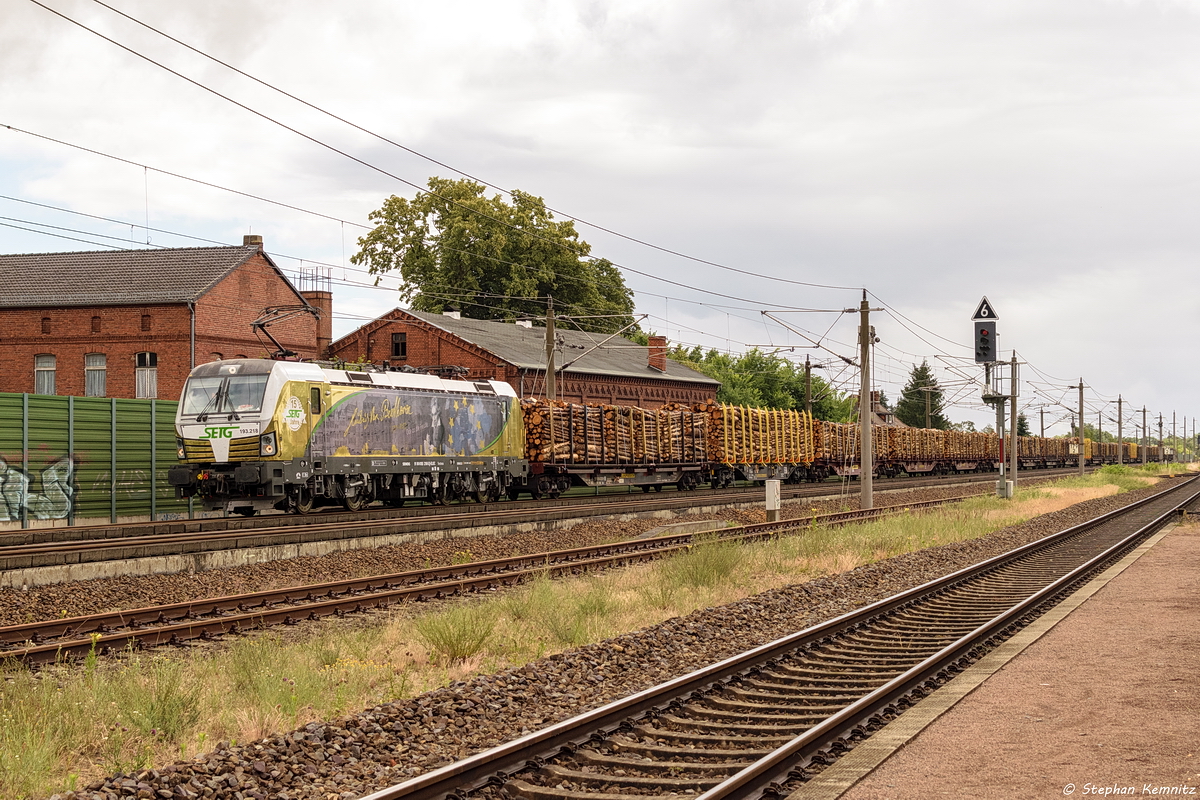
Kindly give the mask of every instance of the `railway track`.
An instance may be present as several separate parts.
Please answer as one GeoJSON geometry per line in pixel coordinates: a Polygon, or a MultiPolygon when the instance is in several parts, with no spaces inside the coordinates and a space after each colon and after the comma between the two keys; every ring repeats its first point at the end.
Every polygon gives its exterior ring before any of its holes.
{"type": "MultiPolygon", "coordinates": [[[[693,510],[759,501],[761,487],[740,487],[716,492],[677,492],[597,495],[558,500],[374,510],[364,515],[333,514],[298,517],[288,515],[118,526],[58,528],[0,534],[0,571],[177,555],[383,536],[414,536],[455,527],[495,527],[524,523],[582,519],[619,513],[632,514],[666,510],[693,510]]],[[[991,483],[996,479],[991,473],[915,480],[893,479],[876,483],[880,489],[991,483]]],[[[786,499],[829,496],[832,484],[787,487],[782,495],[786,499]]],[[[1041,479],[1073,474],[1075,470],[1049,470],[1026,474],[1041,479]]]]}
{"type": "MultiPolygon", "coordinates": [[[[667,557],[695,544],[694,534],[677,534],[657,537],[311,585],[0,627],[0,659],[13,659],[32,664],[43,664],[93,653],[103,655],[138,648],[210,639],[225,634],[387,607],[394,604],[430,600],[517,584],[544,575],[574,574],[667,557]]],[[[952,498],[817,515],[805,518],[721,529],[720,539],[747,542],[764,540],[813,525],[843,525],[956,502],[976,494],[967,494],[952,498]]]]}
{"type": "Polygon", "coordinates": [[[1191,479],[1159,494],[807,630],[796,633],[373,794],[365,800],[432,798],[475,793],[484,797],[523,797],[532,800],[609,800],[626,796],[675,797],[685,794],[703,799],[785,796],[811,774],[936,687],[1158,529],[1198,497],[1197,479],[1191,479]]]}

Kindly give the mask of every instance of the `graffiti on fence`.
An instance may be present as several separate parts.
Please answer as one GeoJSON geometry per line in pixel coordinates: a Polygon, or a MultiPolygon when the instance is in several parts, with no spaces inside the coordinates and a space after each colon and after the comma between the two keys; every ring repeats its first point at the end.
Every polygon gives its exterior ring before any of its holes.
{"type": "Polygon", "coordinates": [[[19,467],[11,466],[0,456],[0,521],[21,520],[23,508],[27,519],[63,519],[69,515],[73,507],[75,495],[73,481],[75,474],[75,466],[71,457],[65,456],[49,464],[40,471],[39,480],[34,480],[32,475],[19,467]]]}

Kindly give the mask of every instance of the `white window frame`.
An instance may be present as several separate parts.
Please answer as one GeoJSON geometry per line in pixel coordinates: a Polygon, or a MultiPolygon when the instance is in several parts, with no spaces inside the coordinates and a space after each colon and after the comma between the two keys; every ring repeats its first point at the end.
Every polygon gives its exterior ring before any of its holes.
{"type": "Polygon", "coordinates": [[[90,353],[85,355],[85,397],[107,397],[106,375],[107,371],[106,355],[101,353],[90,353]]]}
{"type": "Polygon", "coordinates": [[[34,394],[56,395],[56,357],[52,354],[39,354],[35,356],[34,375],[34,394]]]}
{"type": "Polygon", "coordinates": [[[138,352],[135,357],[135,397],[139,399],[157,399],[157,352],[138,352]]]}

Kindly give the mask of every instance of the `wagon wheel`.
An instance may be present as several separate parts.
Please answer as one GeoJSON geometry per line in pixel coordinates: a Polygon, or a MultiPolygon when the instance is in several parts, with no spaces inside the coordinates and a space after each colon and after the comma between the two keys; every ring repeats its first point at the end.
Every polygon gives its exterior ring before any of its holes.
{"type": "Polygon", "coordinates": [[[517,485],[513,484],[508,487],[507,492],[507,496],[510,501],[515,501],[519,498],[521,491],[517,485]]]}

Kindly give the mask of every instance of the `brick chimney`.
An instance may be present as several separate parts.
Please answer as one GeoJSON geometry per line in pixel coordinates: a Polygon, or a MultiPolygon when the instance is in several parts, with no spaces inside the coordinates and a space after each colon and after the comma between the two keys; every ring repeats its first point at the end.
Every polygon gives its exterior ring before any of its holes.
{"type": "Polygon", "coordinates": [[[667,340],[665,336],[650,336],[648,347],[648,367],[665,373],[666,367],[667,340]]]}
{"type": "Polygon", "coordinates": [[[260,235],[248,234],[243,236],[243,246],[256,246],[261,253],[263,250],[263,237],[260,235]]]}
{"type": "Polygon", "coordinates": [[[307,302],[318,309],[320,314],[316,324],[317,336],[317,358],[328,358],[328,349],[332,339],[332,293],[328,291],[320,291],[315,290],[299,292],[307,302]]]}

